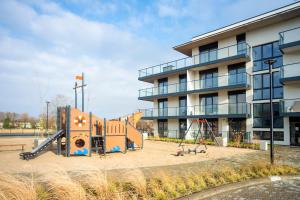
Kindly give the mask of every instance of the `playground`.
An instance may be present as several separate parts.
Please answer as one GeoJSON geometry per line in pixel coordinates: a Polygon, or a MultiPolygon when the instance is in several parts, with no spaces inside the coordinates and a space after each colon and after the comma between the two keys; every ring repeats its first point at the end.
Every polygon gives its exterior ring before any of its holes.
{"type": "MultiPolygon", "coordinates": [[[[145,140],[144,142],[144,146],[143,150],[129,151],[126,153],[112,153],[104,155],[99,155],[94,153],[91,157],[81,156],[66,157],[62,155],[57,155],[55,150],[46,151],[34,159],[28,161],[19,159],[20,150],[10,150],[0,151],[0,158],[1,160],[0,165],[1,171],[16,173],[17,172],[32,172],[47,173],[51,171],[70,171],[95,170],[131,169],[164,166],[184,164],[226,158],[234,156],[242,156],[246,154],[252,154],[258,151],[255,150],[215,146],[209,146],[206,153],[196,154],[198,155],[191,154],[187,154],[184,156],[175,156],[176,150],[179,144],[145,140]]],[[[22,143],[26,144],[25,151],[30,151],[33,144],[33,138],[1,138],[0,144],[9,144],[22,143]]]]}

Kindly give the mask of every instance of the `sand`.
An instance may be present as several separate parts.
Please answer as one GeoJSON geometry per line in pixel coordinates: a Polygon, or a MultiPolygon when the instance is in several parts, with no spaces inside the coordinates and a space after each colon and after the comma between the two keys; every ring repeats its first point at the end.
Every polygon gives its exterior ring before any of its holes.
{"type": "MultiPolygon", "coordinates": [[[[245,149],[226,147],[208,146],[208,151],[204,154],[187,154],[183,156],[174,156],[179,144],[145,140],[143,150],[129,151],[126,154],[120,153],[107,154],[105,157],[95,154],[91,157],[65,157],[56,155],[54,151],[47,151],[36,158],[28,161],[19,159],[20,150],[13,150],[15,147],[9,150],[3,147],[0,148],[0,171],[5,172],[12,173],[35,172],[44,173],[58,171],[70,171],[93,170],[131,169],[137,168],[148,167],[174,165],[197,162],[234,156],[238,156],[255,152],[255,150],[245,149]]],[[[0,144],[18,144],[22,143],[26,144],[25,151],[31,151],[34,138],[0,138],[0,144]]]]}

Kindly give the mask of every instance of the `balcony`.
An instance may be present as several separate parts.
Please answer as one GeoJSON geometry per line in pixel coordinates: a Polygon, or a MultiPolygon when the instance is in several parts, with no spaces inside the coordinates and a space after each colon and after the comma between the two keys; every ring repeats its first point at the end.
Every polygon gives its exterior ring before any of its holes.
{"type": "Polygon", "coordinates": [[[300,98],[295,98],[297,99],[289,99],[281,100],[280,103],[280,114],[281,116],[292,117],[300,117],[300,98]]]}
{"type": "Polygon", "coordinates": [[[290,29],[279,33],[279,47],[283,54],[284,53],[291,53],[300,50],[300,27],[298,27],[296,28],[290,29]]]}
{"type": "Polygon", "coordinates": [[[143,113],[142,119],[161,119],[192,118],[218,118],[222,117],[235,118],[245,118],[251,116],[251,104],[247,103],[240,103],[230,104],[226,103],[228,104],[201,105],[192,106],[188,107],[176,107],[160,108],[142,109],[139,111],[143,113]]]}
{"type": "Polygon", "coordinates": [[[299,83],[300,81],[300,62],[296,63],[294,63],[285,65],[281,67],[281,76],[280,80],[282,84],[293,83],[299,83]]]}
{"type": "Polygon", "coordinates": [[[226,90],[230,91],[235,90],[246,89],[250,88],[251,84],[251,78],[249,74],[245,73],[240,73],[238,74],[234,74],[221,76],[210,78],[203,79],[190,81],[185,83],[180,83],[170,84],[166,86],[160,87],[155,87],[143,89],[139,90],[139,100],[152,100],[156,98],[161,98],[169,96],[176,96],[185,95],[191,93],[204,93],[221,90],[226,90]]]}
{"type": "Polygon", "coordinates": [[[139,80],[148,82],[153,84],[153,80],[170,74],[175,74],[179,72],[182,72],[188,69],[200,67],[215,67],[217,64],[222,63],[226,65],[242,62],[245,62],[250,60],[251,47],[246,43],[242,43],[244,44],[234,45],[214,50],[203,52],[197,55],[192,56],[177,60],[146,68],[139,70],[139,80]]]}

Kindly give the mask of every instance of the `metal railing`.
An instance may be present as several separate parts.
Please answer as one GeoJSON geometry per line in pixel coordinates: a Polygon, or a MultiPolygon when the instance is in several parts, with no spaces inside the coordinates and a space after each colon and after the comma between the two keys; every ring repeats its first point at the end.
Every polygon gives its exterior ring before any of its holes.
{"type": "Polygon", "coordinates": [[[183,68],[191,66],[210,62],[225,58],[226,58],[239,55],[245,55],[250,57],[250,52],[251,46],[246,43],[241,43],[243,44],[238,44],[225,47],[214,50],[204,51],[199,54],[168,62],[150,67],[139,70],[139,77],[145,77],[151,75],[183,68]]]}
{"type": "Polygon", "coordinates": [[[158,130],[158,135],[159,137],[168,138],[173,138],[182,139],[183,135],[184,137],[184,132],[180,132],[179,130],[158,130]]]}
{"type": "Polygon", "coordinates": [[[296,62],[298,63],[293,63],[284,65],[280,68],[281,72],[280,74],[281,78],[288,78],[295,77],[299,76],[300,78],[300,62],[296,62]]]}
{"type": "Polygon", "coordinates": [[[196,116],[223,115],[250,115],[251,113],[251,104],[249,103],[227,103],[223,104],[201,105],[190,106],[188,107],[174,107],[160,108],[140,109],[140,113],[141,111],[143,113],[143,117],[188,117],[196,116]]]}
{"type": "Polygon", "coordinates": [[[300,27],[296,27],[285,31],[280,32],[279,35],[279,43],[280,45],[289,43],[297,41],[300,41],[300,27]]]}
{"type": "Polygon", "coordinates": [[[288,114],[299,113],[300,115],[300,98],[296,98],[294,99],[288,99],[280,100],[280,113],[281,115],[288,114]]]}
{"type": "Polygon", "coordinates": [[[181,92],[191,91],[205,89],[221,87],[228,86],[233,86],[243,84],[251,85],[251,79],[249,74],[245,73],[237,73],[239,74],[234,74],[219,76],[216,77],[197,80],[190,81],[183,83],[178,83],[170,84],[165,86],[157,87],[153,87],[139,90],[139,97],[147,97],[159,95],[176,93],[181,92]]]}

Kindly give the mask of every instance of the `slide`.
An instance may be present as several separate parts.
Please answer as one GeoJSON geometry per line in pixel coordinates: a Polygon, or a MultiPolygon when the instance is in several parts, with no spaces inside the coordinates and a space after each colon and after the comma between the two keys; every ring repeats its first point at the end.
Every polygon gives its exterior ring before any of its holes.
{"type": "Polygon", "coordinates": [[[143,147],[143,137],[141,133],[133,126],[129,123],[127,125],[127,137],[130,141],[134,143],[134,147],[144,148],[143,147]]]}
{"type": "Polygon", "coordinates": [[[30,152],[26,152],[20,153],[20,157],[25,160],[32,159],[36,157],[38,155],[54,141],[60,137],[65,133],[63,132],[65,131],[61,130],[56,133],[52,135],[49,137],[37,147],[30,152]]]}

